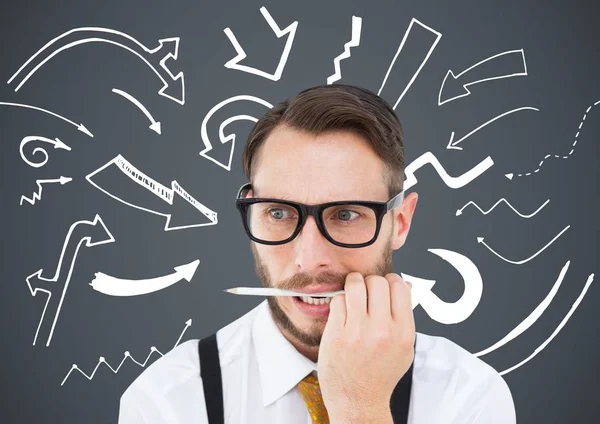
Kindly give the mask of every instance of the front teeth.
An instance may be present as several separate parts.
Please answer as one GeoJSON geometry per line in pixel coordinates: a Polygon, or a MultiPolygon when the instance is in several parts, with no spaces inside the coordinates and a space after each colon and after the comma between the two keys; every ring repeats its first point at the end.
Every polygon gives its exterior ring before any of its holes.
{"type": "Polygon", "coordinates": [[[317,305],[322,304],[326,304],[330,303],[331,299],[330,297],[326,298],[313,298],[309,296],[305,296],[300,298],[305,303],[317,305]]]}

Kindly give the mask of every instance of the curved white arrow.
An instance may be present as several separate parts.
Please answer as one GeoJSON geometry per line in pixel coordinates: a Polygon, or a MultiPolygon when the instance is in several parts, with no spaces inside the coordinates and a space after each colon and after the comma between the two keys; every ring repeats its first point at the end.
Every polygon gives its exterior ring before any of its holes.
{"type": "Polygon", "coordinates": [[[238,101],[248,101],[257,103],[262,105],[269,109],[273,107],[270,103],[258,97],[247,95],[237,95],[222,101],[212,108],[203,119],[201,127],[201,138],[205,146],[205,148],[198,154],[229,171],[231,170],[231,164],[235,147],[235,133],[225,137],[224,131],[224,127],[231,122],[239,120],[248,120],[256,122],[257,118],[246,115],[239,115],[229,118],[220,125],[219,134],[220,143],[224,144],[231,141],[231,148],[229,158],[227,165],[221,163],[207,154],[209,152],[213,149],[212,145],[209,138],[207,128],[207,124],[211,117],[221,108],[230,103],[238,101]]]}
{"type": "Polygon", "coordinates": [[[148,127],[155,132],[160,135],[161,133],[161,123],[156,121],[145,106],[131,95],[119,89],[113,88],[112,91],[113,92],[120,95],[128,100],[141,110],[151,123],[152,124],[148,127]]]}
{"type": "Polygon", "coordinates": [[[253,67],[245,66],[238,63],[246,57],[245,52],[237,40],[235,36],[229,27],[225,28],[224,31],[238,54],[224,65],[227,68],[239,70],[266,78],[270,80],[277,81],[280,79],[290,53],[298,24],[297,20],[284,29],[282,31],[264,6],[259,9],[264,18],[278,38],[288,34],[288,37],[277,67],[275,73],[271,74],[257,69],[253,67]]]}
{"type": "Polygon", "coordinates": [[[462,147],[457,147],[457,145],[481,129],[485,127],[495,121],[503,117],[516,112],[526,110],[530,110],[539,111],[539,109],[532,107],[523,107],[515,109],[503,113],[491,119],[473,130],[461,138],[455,141],[454,138],[456,132],[452,131],[449,142],[446,148],[451,149],[462,150],[462,147]]]}
{"type": "Polygon", "coordinates": [[[537,252],[533,255],[523,260],[517,261],[513,261],[505,258],[496,252],[484,242],[484,237],[477,237],[477,242],[483,244],[487,248],[495,255],[501,259],[507,262],[514,264],[520,265],[529,261],[537,256],[541,253],[548,247],[570,227],[570,225],[568,225],[542,248],[537,252]]]}
{"type": "Polygon", "coordinates": [[[158,291],[170,286],[184,279],[190,282],[194,275],[200,261],[195,259],[195,261],[174,268],[175,272],[167,275],[148,279],[135,280],[118,278],[99,272],[95,273],[95,277],[90,284],[93,289],[104,294],[114,296],[136,296],[150,293],[158,291]]]}
{"type": "Polygon", "coordinates": [[[185,103],[185,83],[183,71],[174,75],[164,63],[170,59],[177,60],[178,54],[180,37],[167,38],[158,40],[159,45],[152,49],[147,47],[131,36],[122,32],[110,29],[99,27],[80,27],[68,31],[54,38],[45,45],[26,61],[12,76],[6,83],[9,84],[31,63],[43,52],[72,34],[86,32],[92,33],[94,36],[77,40],[67,44],[55,50],[37,64],[21,81],[15,89],[15,92],[19,90],[35,72],[41,68],[48,61],[61,52],[75,46],[92,42],[99,42],[111,44],[127,50],[140,58],[145,64],[151,68],[164,85],[157,94],[168,98],[182,105],[185,103]],[[161,59],[159,63],[162,68],[169,76],[174,81],[181,80],[181,98],[174,97],[164,93],[169,86],[169,84],[161,74],[137,49],[151,55],[156,53],[162,49],[164,45],[169,43],[173,43],[173,53],[170,52],[161,59]],[[120,42],[100,37],[108,37],[115,36],[120,42]],[[122,43],[130,43],[130,46],[122,43]]]}
{"type": "Polygon", "coordinates": [[[24,200],[30,203],[31,205],[35,204],[36,200],[41,200],[43,186],[42,188],[42,184],[53,183],[59,183],[63,185],[73,180],[71,179],[73,178],[61,176],[60,178],[56,179],[44,179],[36,180],[36,184],[38,188],[38,191],[33,193],[31,199],[23,195],[21,196],[20,205],[23,205],[24,200]]]}
{"type": "Polygon", "coordinates": [[[54,140],[45,137],[39,136],[27,136],[22,139],[20,146],[20,154],[24,162],[25,162],[30,166],[36,168],[41,167],[47,163],[48,159],[48,154],[46,150],[41,147],[36,147],[32,152],[32,156],[39,152],[44,155],[44,159],[40,162],[34,162],[27,159],[24,152],[24,146],[28,143],[32,141],[39,141],[47,143],[54,145],[54,149],[63,149],[69,151],[72,149],[67,145],[57,138],[54,140]]]}
{"type": "Polygon", "coordinates": [[[91,137],[94,135],[82,124],[78,124],[58,114],[42,108],[34,106],[24,104],[5,102],[0,102],[0,105],[19,107],[32,109],[40,111],[49,114],[58,118],[76,127],[80,131],[86,134],[91,137]]]}
{"type": "Polygon", "coordinates": [[[434,320],[443,324],[453,324],[461,322],[467,319],[477,307],[481,298],[483,290],[483,281],[477,267],[470,259],[463,255],[449,250],[441,249],[428,249],[428,251],[437,255],[452,265],[460,274],[464,282],[464,293],[458,301],[452,303],[446,302],[441,299],[431,291],[431,287],[435,284],[435,280],[427,280],[405,274],[401,274],[403,279],[412,283],[412,302],[413,308],[420,304],[428,315],[434,320]]]}

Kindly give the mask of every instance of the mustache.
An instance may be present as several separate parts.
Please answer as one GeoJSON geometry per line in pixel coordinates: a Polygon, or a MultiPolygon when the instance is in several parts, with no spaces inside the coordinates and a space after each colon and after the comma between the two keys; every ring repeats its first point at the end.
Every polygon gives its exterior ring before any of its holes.
{"type": "Polygon", "coordinates": [[[333,272],[331,271],[321,272],[317,277],[306,274],[308,273],[298,273],[287,279],[281,281],[275,287],[286,290],[292,290],[301,289],[312,285],[325,284],[335,284],[344,287],[347,274],[333,272]]]}

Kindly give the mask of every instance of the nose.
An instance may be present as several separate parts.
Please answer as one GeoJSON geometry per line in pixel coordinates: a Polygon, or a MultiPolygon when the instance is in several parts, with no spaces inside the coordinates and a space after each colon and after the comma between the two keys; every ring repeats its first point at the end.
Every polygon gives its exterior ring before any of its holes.
{"type": "Polygon", "coordinates": [[[322,271],[331,266],[332,262],[331,255],[331,248],[335,246],[327,240],[320,231],[313,216],[308,216],[301,231],[294,241],[296,254],[295,263],[299,272],[305,272],[309,273],[322,271]]]}

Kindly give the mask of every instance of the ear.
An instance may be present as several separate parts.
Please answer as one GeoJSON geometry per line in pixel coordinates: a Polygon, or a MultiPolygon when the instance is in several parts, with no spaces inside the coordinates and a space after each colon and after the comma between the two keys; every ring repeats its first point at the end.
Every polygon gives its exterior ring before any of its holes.
{"type": "Polygon", "coordinates": [[[401,206],[393,211],[393,224],[394,226],[392,238],[392,249],[396,250],[403,246],[409,233],[412,218],[418,202],[418,193],[413,192],[406,196],[401,206]]]}

